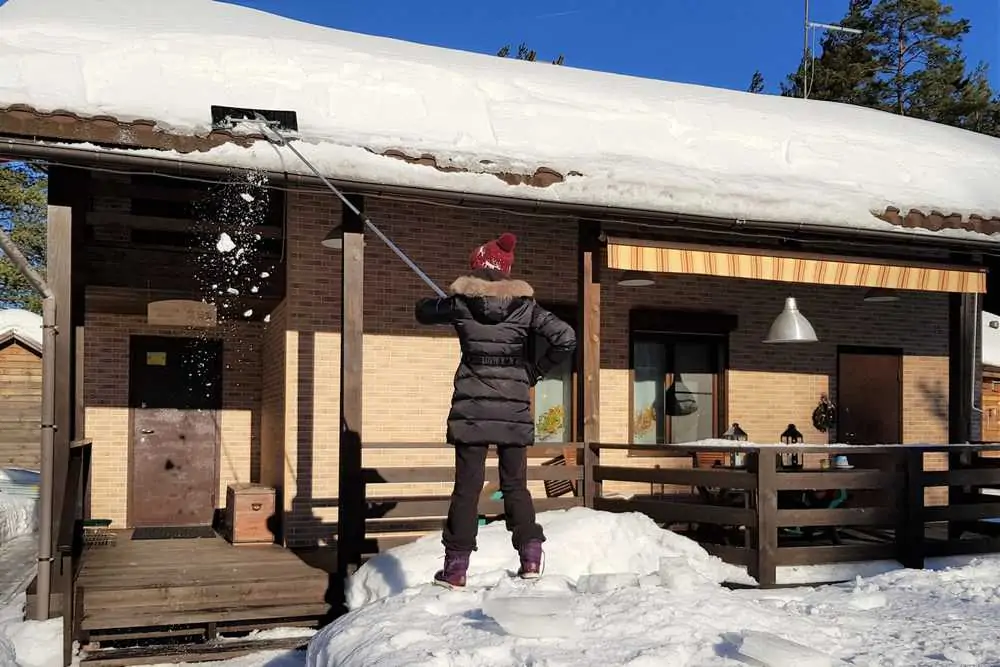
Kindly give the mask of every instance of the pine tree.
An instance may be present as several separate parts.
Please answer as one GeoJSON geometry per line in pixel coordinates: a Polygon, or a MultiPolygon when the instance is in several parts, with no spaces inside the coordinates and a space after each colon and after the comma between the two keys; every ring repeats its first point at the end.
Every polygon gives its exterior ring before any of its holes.
{"type": "Polygon", "coordinates": [[[949,20],[952,8],[938,0],[881,0],[870,12],[877,29],[876,58],[879,68],[877,77],[867,85],[877,100],[876,105],[884,110],[931,120],[943,120],[955,112],[952,106],[961,105],[962,92],[970,83],[966,75],[966,64],[961,49],[961,39],[971,29],[967,19],[949,20]]]}
{"type": "MultiPolygon", "coordinates": [[[[0,163],[0,223],[35,269],[44,275],[47,235],[47,178],[45,173],[25,163],[0,163]]],[[[0,306],[22,308],[41,313],[41,299],[7,256],[0,253],[0,306]]]]}
{"type": "MultiPolygon", "coordinates": [[[[532,62],[536,62],[537,58],[537,53],[534,49],[529,49],[525,43],[521,43],[518,47],[516,54],[514,58],[519,60],[523,60],[532,62]]],[[[499,49],[496,55],[503,58],[509,57],[511,53],[511,47],[508,43],[499,49]]],[[[556,59],[550,62],[556,65],[563,65],[565,61],[564,55],[560,54],[556,59]]]]}
{"type": "MultiPolygon", "coordinates": [[[[853,0],[841,25],[863,31],[860,35],[829,31],[823,35],[819,55],[809,55],[808,98],[860,105],[942,123],[996,136],[1000,135],[1000,100],[990,86],[986,66],[981,64],[970,70],[961,49],[961,40],[971,27],[966,19],[951,19],[952,8],[938,0],[853,0]]],[[[803,97],[803,62],[782,87],[782,95],[803,97]]]]}
{"type": "Polygon", "coordinates": [[[748,87],[747,92],[758,94],[764,93],[765,89],[765,81],[763,75],[759,70],[755,70],[752,76],[750,85],[748,87]]]}

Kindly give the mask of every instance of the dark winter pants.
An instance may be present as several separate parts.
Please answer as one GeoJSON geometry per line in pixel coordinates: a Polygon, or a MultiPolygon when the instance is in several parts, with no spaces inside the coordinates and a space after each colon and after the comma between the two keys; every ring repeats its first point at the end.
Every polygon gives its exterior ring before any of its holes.
{"type": "MultiPolygon", "coordinates": [[[[478,505],[485,483],[485,469],[488,447],[480,445],[455,445],[455,482],[443,539],[446,549],[463,552],[475,551],[478,529],[478,505]]],[[[498,446],[500,488],[502,492],[507,529],[512,533],[512,542],[515,549],[532,540],[545,541],[541,526],[537,524],[532,499],[527,487],[527,448],[522,446],[498,446]]]]}

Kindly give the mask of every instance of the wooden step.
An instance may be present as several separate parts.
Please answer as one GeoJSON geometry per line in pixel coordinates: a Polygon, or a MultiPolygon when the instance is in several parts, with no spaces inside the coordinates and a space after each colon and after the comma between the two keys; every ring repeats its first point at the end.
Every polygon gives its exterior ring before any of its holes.
{"type": "Polygon", "coordinates": [[[108,667],[123,667],[133,665],[146,665],[183,662],[188,663],[226,660],[243,656],[262,651],[285,650],[301,650],[307,646],[310,638],[305,637],[265,640],[256,640],[195,643],[191,644],[99,649],[87,653],[80,661],[81,665],[108,667]]]}

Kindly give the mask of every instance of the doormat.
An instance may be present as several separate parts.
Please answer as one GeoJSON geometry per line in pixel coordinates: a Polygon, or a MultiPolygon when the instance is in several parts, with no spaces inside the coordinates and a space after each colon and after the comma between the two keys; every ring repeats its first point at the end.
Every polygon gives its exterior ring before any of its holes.
{"type": "Polygon", "coordinates": [[[181,527],[143,527],[134,529],[131,540],[184,539],[211,538],[216,537],[216,531],[210,526],[185,526],[181,527]]]}

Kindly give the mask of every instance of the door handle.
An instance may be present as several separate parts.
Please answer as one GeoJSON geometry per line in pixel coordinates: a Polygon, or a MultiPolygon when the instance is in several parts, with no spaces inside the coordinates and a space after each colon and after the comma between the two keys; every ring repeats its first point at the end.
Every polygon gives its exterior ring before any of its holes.
{"type": "Polygon", "coordinates": [[[141,429],[140,433],[146,435],[152,434],[156,432],[152,429],[141,429]]]}

